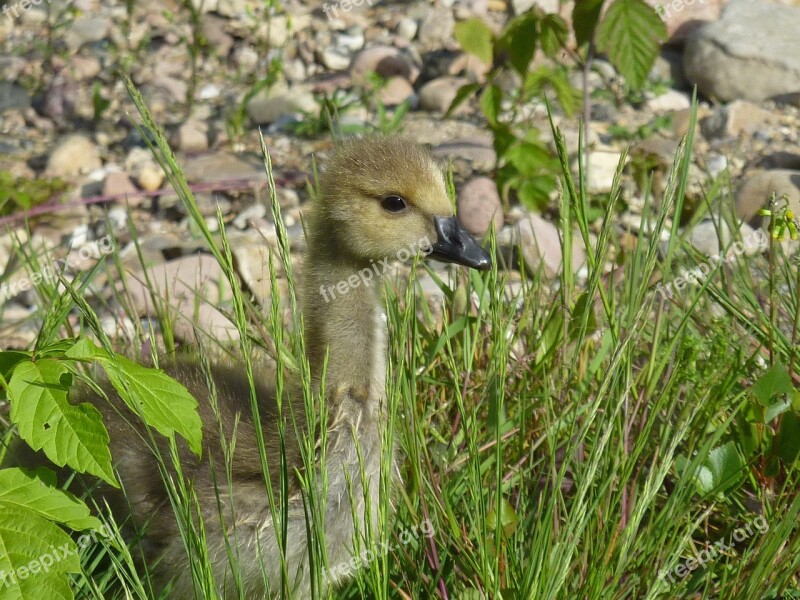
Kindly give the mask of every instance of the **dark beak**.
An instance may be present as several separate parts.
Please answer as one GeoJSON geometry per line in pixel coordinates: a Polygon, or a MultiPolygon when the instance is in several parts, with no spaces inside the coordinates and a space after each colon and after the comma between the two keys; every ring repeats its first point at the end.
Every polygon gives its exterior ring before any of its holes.
{"type": "Polygon", "coordinates": [[[438,238],[432,247],[432,251],[429,256],[440,261],[454,263],[480,270],[489,270],[492,264],[490,256],[467,231],[462,228],[455,216],[450,217],[434,217],[434,223],[438,238]]]}

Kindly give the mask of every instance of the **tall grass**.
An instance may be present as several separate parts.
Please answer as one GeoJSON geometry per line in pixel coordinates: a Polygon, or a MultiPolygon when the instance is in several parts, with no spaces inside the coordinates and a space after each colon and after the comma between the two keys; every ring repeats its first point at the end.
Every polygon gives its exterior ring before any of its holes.
{"type": "MultiPolygon", "coordinates": [[[[400,449],[402,481],[392,485],[388,452],[384,458],[377,531],[362,532],[358,546],[366,558],[351,582],[322,596],[339,599],[360,598],[789,598],[800,597],[798,458],[771,464],[767,432],[779,422],[754,419],[751,387],[769,365],[784,364],[797,387],[798,268],[773,245],[767,257],[742,258],[667,299],[654,291],[655,280],[669,281],[701,260],[680,237],[676,215],[681,215],[693,140],[681,144],[661,205],[648,202],[642,219],[654,223],[651,235],[637,237],[633,248],[624,245],[613,217],[622,201],[619,172],[602,224],[588,223],[586,188],[570,173],[564,144],[556,134],[562,166],[561,228],[566,265],[575,234],[587,245],[588,277],[578,282],[569,269],[555,283],[535,274],[511,285],[508,273],[494,268],[488,275],[458,271],[450,282],[429,270],[445,298],[443,315],[433,314],[412,280],[409,286],[386,283],[386,308],[390,333],[386,445],[400,449]],[[766,524],[699,566],[696,556],[761,517],[766,524]],[[761,446],[752,449],[742,431],[757,429],[761,446]],[[725,471],[732,456],[738,457],[741,468],[725,471]],[[659,241],[663,230],[671,234],[667,245],[659,241]]],[[[277,295],[269,307],[256,307],[239,289],[226,237],[210,233],[175,160],[137,94],[131,90],[157,156],[200,233],[234,289],[231,316],[240,333],[239,355],[253,384],[253,347],[267,349],[276,361],[284,399],[291,379],[300,381],[311,434],[324,436],[325,408],[310,380],[286,239],[273,189],[272,205],[279,234],[275,260],[290,283],[293,324],[287,329],[277,295]]],[[[117,535],[115,541],[85,553],[83,574],[74,580],[79,598],[148,598],[148,576],[117,535]]],[[[171,481],[173,508],[181,523],[199,598],[214,598],[215,589],[191,488],[179,479],[171,481]]],[[[317,590],[332,568],[324,555],[322,521],[326,475],[307,467],[302,480],[317,590]]],[[[286,523],[289,472],[268,473],[261,440],[263,474],[281,483],[267,487],[275,523],[286,523]]],[[[218,494],[236,494],[224,467],[219,469],[218,494]]],[[[308,467],[315,462],[313,437],[303,450],[308,467]]],[[[285,598],[290,597],[290,585],[273,583],[285,598]]],[[[277,289],[277,267],[270,261],[273,289],[277,289]]],[[[169,332],[169,315],[164,313],[160,328],[169,332]]],[[[787,415],[800,409],[793,398],[787,415]]],[[[727,210],[727,197],[714,209],[727,210]]],[[[258,411],[253,388],[251,408],[258,411]]]]}

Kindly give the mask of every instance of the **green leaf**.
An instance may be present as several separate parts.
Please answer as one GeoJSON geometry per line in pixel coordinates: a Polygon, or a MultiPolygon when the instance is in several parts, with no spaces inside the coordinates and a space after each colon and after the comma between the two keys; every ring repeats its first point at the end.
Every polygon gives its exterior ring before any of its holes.
{"type": "Polygon", "coordinates": [[[541,94],[550,87],[556,94],[556,98],[568,116],[572,116],[581,104],[582,100],[581,93],[570,84],[567,73],[557,68],[544,66],[535,70],[528,78],[525,84],[524,95],[528,99],[541,94]]]}
{"type": "Polygon", "coordinates": [[[30,356],[28,353],[16,351],[5,351],[0,353],[0,377],[5,380],[8,381],[13,370],[19,363],[26,360],[30,360],[30,356]]]}
{"type": "Polygon", "coordinates": [[[524,77],[535,54],[538,33],[537,28],[538,19],[534,12],[528,12],[511,20],[506,26],[501,36],[497,42],[498,53],[508,60],[517,73],[524,77]]]}
{"type": "Polygon", "coordinates": [[[494,36],[492,31],[484,21],[476,17],[473,17],[455,24],[454,35],[456,39],[460,44],[463,50],[477,57],[483,62],[487,64],[491,64],[493,55],[493,46],[494,36]]]}
{"type": "Polygon", "coordinates": [[[711,450],[708,457],[703,466],[708,477],[701,477],[701,488],[706,493],[715,492],[720,493],[731,487],[741,479],[744,466],[734,443],[729,442],[711,450]]]}
{"type": "Polygon", "coordinates": [[[4,511],[7,507],[15,507],[32,511],[45,518],[68,526],[77,530],[102,528],[102,522],[90,515],[90,511],[86,504],[76,498],[72,494],[49,485],[46,479],[51,478],[52,472],[45,469],[35,473],[16,468],[0,470],[0,505],[4,511]]]}
{"type": "Polygon", "coordinates": [[[599,21],[602,10],[604,0],[576,0],[572,15],[573,29],[579,46],[589,42],[593,37],[599,21]]]}
{"type": "Polygon", "coordinates": [[[761,375],[761,376],[750,389],[750,390],[764,407],[772,404],[773,397],[778,394],[786,394],[791,398],[795,392],[791,378],[786,368],[781,363],[777,363],[761,375]]]}
{"type": "Polygon", "coordinates": [[[774,440],[774,452],[778,456],[785,462],[790,465],[794,463],[800,454],[800,416],[793,412],[789,412],[782,417],[779,430],[774,440]]]}
{"type": "Polygon", "coordinates": [[[553,158],[548,149],[542,146],[527,142],[520,142],[508,150],[505,155],[505,159],[512,164],[523,177],[532,177],[547,169],[551,165],[553,158]]]}
{"type": "Polygon", "coordinates": [[[146,422],[167,438],[172,439],[175,433],[180,434],[187,442],[192,452],[199,456],[201,452],[202,442],[202,422],[197,411],[198,403],[185,387],[158,369],[145,367],[118,355],[111,361],[104,361],[103,365],[113,385],[120,395],[138,408],[146,422]]]}
{"type": "MultiPolygon", "coordinates": [[[[510,502],[503,497],[500,502],[500,525],[503,529],[506,536],[510,536],[516,528],[519,522],[517,514],[510,502]]],[[[492,505],[491,509],[487,515],[487,528],[494,528],[497,522],[498,515],[496,505],[492,505]]]]}
{"type": "Polygon", "coordinates": [[[459,88],[445,116],[446,118],[451,116],[456,109],[465,101],[479,90],[481,86],[477,83],[468,83],[459,88]]]}
{"type": "Polygon", "coordinates": [[[4,508],[0,513],[0,584],[0,596],[5,600],[71,600],[73,596],[66,573],[80,573],[80,563],[77,545],[62,529],[33,512],[11,507],[4,508]]]}
{"type": "Polygon", "coordinates": [[[618,0],[610,6],[597,30],[597,44],[599,49],[607,54],[612,63],[634,89],[640,89],[646,81],[650,70],[660,50],[660,42],[666,39],[666,27],[656,12],[642,0],[618,0]]]}
{"type": "Polygon", "coordinates": [[[59,466],[68,465],[77,471],[93,474],[116,487],[117,483],[113,472],[109,447],[109,438],[98,409],[87,403],[73,405],[67,400],[72,377],[65,365],[53,359],[47,358],[34,362],[23,362],[17,365],[8,386],[8,394],[11,405],[10,419],[17,425],[20,436],[36,451],[42,450],[53,463],[59,466]]]}
{"type": "Polygon", "coordinates": [[[105,370],[113,386],[125,402],[151,426],[164,436],[173,439],[175,432],[184,437],[195,454],[200,455],[202,440],[202,422],[197,411],[198,403],[185,387],[167,375],[161,370],[143,366],[119,355],[112,355],[89,340],[84,338],[74,345],[66,354],[70,358],[81,360],[99,361],[105,370]]]}
{"type": "Polygon", "coordinates": [[[501,111],[503,92],[497,85],[489,85],[484,90],[480,100],[481,108],[490,125],[494,125],[498,123],[498,117],[501,111]]]}
{"type": "Polygon", "coordinates": [[[540,44],[543,52],[550,58],[555,58],[563,49],[567,43],[569,35],[567,26],[563,19],[557,14],[548,14],[543,16],[539,23],[540,44]]]}

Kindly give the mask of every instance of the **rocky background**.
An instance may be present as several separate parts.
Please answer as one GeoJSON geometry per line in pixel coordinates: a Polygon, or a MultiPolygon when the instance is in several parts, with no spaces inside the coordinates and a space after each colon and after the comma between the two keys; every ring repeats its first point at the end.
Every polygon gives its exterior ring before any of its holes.
{"type": "MultiPolygon", "coordinates": [[[[281,203],[297,261],[303,249],[301,213],[307,200],[311,160],[323,161],[333,145],[321,107],[323,96],[337,105],[341,130],[368,131],[405,101],[412,107],[399,122],[400,133],[432,148],[433,154],[453,164],[461,222],[478,237],[494,228],[501,247],[520,243],[526,267],[552,277],[562,268],[554,192],[550,206],[534,210],[499,194],[492,176],[497,160],[486,124],[475,101],[444,117],[460,85],[484,79],[487,68],[462,52],[453,35],[455,23],[476,15],[498,29],[511,17],[535,6],[570,17],[572,5],[554,0],[437,0],[433,2],[257,2],[253,0],[206,0],[193,7],[172,0],[25,1],[7,3],[0,18],[0,175],[0,195],[44,181],[46,204],[0,214],[0,348],[30,347],[39,328],[34,272],[14,250],[17,246],[62,270],[67,277],[86,270],[107,253],[111,238],[122,268],[131,274],[123,291],[112,266],[95,278],[87,293],[110,336],[133,336],[141,319],[155,314],[142,270],[142,258],[150,271],[151,285],[164,292],[177,316],[176,336],[187,341],[194,337],[193,320],[217,338],[237,335],[224,315],[230,296],[217,265],[207,253],[135,125],[139,118],[117,73],[129,72],[159,124],[164,128],[212,230],[218,208],[224,214],[240,278],[260,304],[272,295],[264,259],[275,238],[267,204],[266,174],[259,153],[259,128],[270,150],[281,203]]],[[[625,174],[624,207],[614,215],[620,240],[636,243],[643,201],[636,172],[654,171],[657,199],[682,136],[688,132],[692,84],[698,85],[700,106],[687,206],[700,206],[713,190],[734,200],[737,217],[757,228],[757,213],[772,192],[788,195],[796,215],[800,210],[800,1],[677,0],[657,4],[670,32],[643,96],[630,98],[613,67],[600,56],[588,77],[591,100],[588,142],[591,194],[607,194],[623,148],[630,147],[625,174]]],[[[708,219],[687,232],[701,253],[718,250],[716,226],[708,219]]],[[[525,113],[546,139],[552,138],[543,101],[536,101],[525,113]]],[[[577,152],[578,119],[555,112],[573,154],[577,152]]],[[[431,278],[423,274],[420,287],[434,305],[443,297],[431,278]]],[[[519,267],[509,264],[509,293],[519,286],[519,267]]],[[[575,247],[572,269],[584,275],[582,247],[575,247]]],[[[569,81],[580,90],[583,73],[574,65],[569,81]]]]}

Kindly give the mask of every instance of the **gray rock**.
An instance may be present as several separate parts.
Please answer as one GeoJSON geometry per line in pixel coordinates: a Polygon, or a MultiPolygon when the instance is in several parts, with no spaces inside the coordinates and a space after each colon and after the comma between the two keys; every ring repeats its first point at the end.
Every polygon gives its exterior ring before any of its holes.
{"type": "Polygon", "coordinates": [[[265,205],[261,203],[256,203],[245,208],[237,215],[233,222],[234,226],[241,230],[246,229],[251,220],[265,217],[267,211],[265,205]]]}
{"type": "Polygon", "coordinates": [[[726,156],[717,154],[707,156],[706,165],[707,171],[712,178],[715,178],[722,174],[728,167],[728,160],[726,156]]]}
{"type": "Polygon", "coordinates": [[[797,33],[800,29],[800,8],[777,5],[749,0],[735,0],[726,7],[720,20],[696,31],[688,40],[684,56],[684,67],[689,80],[696,83],[703,94],[723,101],[742,99],[758,102],[774,97],[800,91],[800,44],[797,33]]]}
{"type": "MultiPolygon", "coordinates": [[[[428,82],[420,89],[420,105],[422,109],[433,112],[444,113],[448,110],[459,89],[469,81],[461,77],[443,76],[428,82]]],[[[461,105],[459,109],[464,110],[467,105],[461,105]]]]}
{"type": "Polygon", "coordinates": [[[27,92],[22,88],[13,83],[5,81],[0,81],[0,113],[12,110],[23,110],[29,107],[31,103],[31,99],[27,92]]]}
{"type": "MultiPolygon", "coordinates": [[[[689,238],[690,243],[701,253],[711,256],[719,255],[723,251],[729,249],[733,240],[731,229],[725,221],[717,222],[707,219],[697,224],[690,233],[689,238]]],[[[741,239],[741,255],[750,256],[758,254],[765,250],[768,243],[767,234],[761,230],[755,230],[746,223],[742,223],[736,240],[741,239]]]]}
{"type": "Polygon", "coordinates": [[[125,170],[137,183],[141,188],[150,191],[154,191],[160,187],[164,179],[164,174],[160,167],[156,162],[149,150],[142,148],[136,147],[131,149],[126,158],[125,163],[125,170]]]}
{"type": "MultiPolygon", "coordinates": [[[[589,189],[589,193],[606,193],[611,191],[614,177],[621,157],[620,152],[606,151],[601,150],[588,152],[588,167],[589,189]]],[[[577,161],[573,166],[577,173],[577,161]]]]}
{"type": "Polygon", "coordinates": [[[317,112],[317,105],[311,92],[299,88],[289,89],[282,85],[277,85],[270,89],[259,93],[248,102],[246,109],[249,117],[255,124],[267,124],[272,123],[283,117],[305,112],[317,112]]]}
{"type": "Polygon", "coordinates": [[[500,230],[504,223],[502,203],[495,182],[487,177],[478,177],[466,183],[460,191],[457,198],[458,219],[467,231],[478,237],[484,237],[492,226],[496,232],[500,230]]]}
{"type": "Polygon", "coordinates": [[[410,83],[406,79],[396,76],[389,79],[379,93],[379,98],[382,103],[387,106],[395,106],[409,99],[413,107],[417,100],[414,90],[410,83]]]}
{"type": "Polygon", "coordinates": [[[104,17],[91,16],[87,15],[76,18],[69,27],[64,38],[68,48],[72,51],[77,51],[82,45],[101,41],[106,38],[110,30],[111,25],[111,21],[104,17]]]}
{"type": "Polygon", "coordinates": [[[320,55],[320,61],[327,69],[334,71],[344,71],[350,66],[351,58],[349,51],[345,48],[341,47],[329,47],[322,51],[320,55]]]}
{"type": "Polygon", "coordinates": [[[205,38],[211,53],[215,54],[222,57],[226,57],[234,44],[233,37],[226,32],[227,20],[213,15],[206,14],[201,17],[200,30],[205,38]]]}
{"type": "Polygon", "coordinates": [[[266,180],[266,176],[263,163],[260,157],[256,155],[245,155],[226,152],[214,152],[214,153],[186,158],[183,164],[184,173],[188,181],[194,183],[227,180],[266,180]]]}
{"type": "Polygon", "coordinates": [[[174,323],[175,334],[178,338],[188,341],[195,341],[195,327],[216,339],[225,341],[239,339],[235,326],[215,307],[231,299],[231,291],[227,279],[216,260],[212,256],[199,254],[180,258],[149,268],[148,275],[151,288],[147,287],[147,280],[141,270],[130,272],[125,284],[134,308],[140,316],[157,316],[158,310],[154,301],[161,303],[174,323]]]}
{"type": "Polygon", "coordinates": [[[432,49],[447,45],[452,40],[455,24],[455,20],[451,10],[444,7],[440,7],[431,10],[420,23],[418,34],[419,43],[423,48],[432,49]]]}
{"type": "Polygon", "coordinates": [[[408,17],[404,17],[398,21],[396,28],[397,35],[409,41],[414,39],[418,30],[418,24],[415,19],[408,17]]]}
{"type": "Polygon", "coordinates": [[[495,167],[496,159],[496,155],[491,137],[473,137],[457,139],[439,144],[431,151],[435,157],[449,159],[454,161],[463,160],[469,163],[473,169],[480,171],[488,171],[495,167]]]}
{"type": "Polygon", "coordinates": [[[104,182],[102,194],[105,196],[119,197],[117,201],[121,204],[129,203],[132,206],[139,206],[143,199],[127,174],[122,172],[113,172],[108,174],[104,182]]]}
{"type": "MultiPolygon", "coordinates": [[[[531,275],[536,274],[541,267],[546,277],[556,277],[562,269],[563,257],[559,232],[557,227],[537,214],[531,213],[517,223],[514,233],[513,239],[520,244],[526,268],[531,275]]],[[[577,272],[586,259],[581,241],[576,234],[573,238],[572,255],[572,269],[577,272]]]]}
{"type": "Polygon", "coordinates": [[[712,114],[701,121],[701,130],[706,139],[721,139],[734,138],[743,135],[751,135],[771,119],[771,114],[750,102],[738,100],[724,106],[717,107],[712,114]]]}
{"type": "Polygon", "coordinates": [[[687,109],[691,107],[691,98],[686,94],[676,90],[667,90],[665,94],[648,99],[646,105],[648,109],[656,113],[662,113],[687,109]]]}
{"type": "Polygon", "coordinates": [[[336,46],[346,49],[349,52],[356,52],[360,50],[364,47],[365,39],[363,30],[358,26],[352,28],[348,32],[335,34],[335,42],[336,46]]]}
{"type": "Polygon", "coordinates": [[[190,119],[181,125],[178,131],[177,141],[177,145],[180,150],[187,153],[200,152],[207,150],[209,145],[208,140],[208,124],[203,121],[195,119],[190,119]]]}

